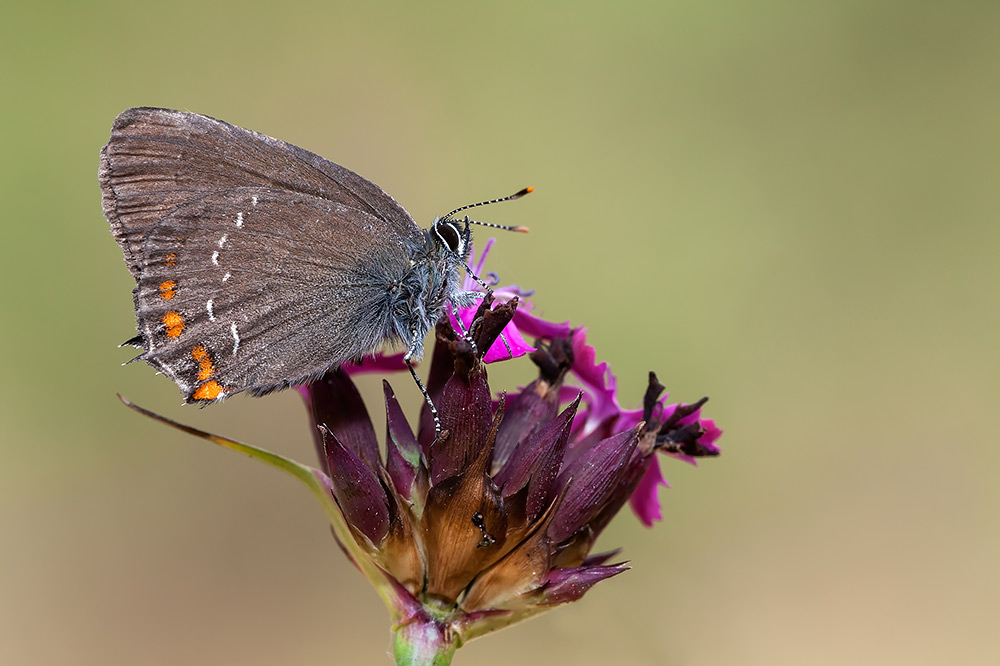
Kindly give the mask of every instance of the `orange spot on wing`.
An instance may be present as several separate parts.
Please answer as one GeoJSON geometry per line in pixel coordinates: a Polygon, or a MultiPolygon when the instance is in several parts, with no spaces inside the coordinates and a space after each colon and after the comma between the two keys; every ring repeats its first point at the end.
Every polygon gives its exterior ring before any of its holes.
{"type": "Polygon", "coordinates": [[[161,297],[165,300],[170,300],[175,296],[176,284],[175,280],[166,280],[159,285],[159,289],[161,293],[161,297]]]}
{"type": "Polygon", "coordinates": [[[225,391],[221,385],[215,380],[211,380],[201,385],[191,396],[196,400],[213,400],[219,397],[225,393],[225,391]]]}
{"type": "Polygon", "coordinates": [[[171,253],[166,256],[164,260],[164,264],[169,267],[173,267],[176,263],[176,253],[171,253]]]}
{"type": "Polygon", "coordinates": [[[194,348],[191,352],[191,356],[198,362],[199,366],[198,381],[204,381],[210,379],[215,372],[213,363],[207,351],[204,347],[199,345],[194,348]]]}
{"type": "Polygon", "coordinates": [[[177,311],[170,311],[163,315],[161,320],[165,327],[167,337],[173,339],[177,339],[181,334],[184,328],[184,319],[177,311]]]}

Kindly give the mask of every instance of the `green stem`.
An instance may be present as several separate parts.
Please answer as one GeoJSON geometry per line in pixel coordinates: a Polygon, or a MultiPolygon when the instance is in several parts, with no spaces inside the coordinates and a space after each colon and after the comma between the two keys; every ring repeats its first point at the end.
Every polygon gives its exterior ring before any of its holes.
{"type": "Polygon", "coordinates": [[[448,666],[458,646],[456,636],[448,627],[426,617],[396,626],[394,638],[394,654],[397,666],[448,666]]]}

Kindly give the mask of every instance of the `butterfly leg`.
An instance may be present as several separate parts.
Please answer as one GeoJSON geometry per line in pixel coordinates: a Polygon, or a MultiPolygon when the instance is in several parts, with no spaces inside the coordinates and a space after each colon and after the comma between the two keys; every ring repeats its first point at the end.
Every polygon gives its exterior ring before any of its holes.
{"type": "MultiPolygon", "coordinates": [[[[457,322],[463,338],[471,345],[475,354],[478,355],[478,349],[476,344],[458,313],[457,308],[454,315],[457,322]]],[[[478,294],[480,292],[474,292],[478,294]]]]}
{"type": "Polygon", "coordinates": [[[503,332],[501,332],[499,337],[503,343],[506,350],[508,354],[508,360],[514,359],[513,354],[509,343],[503,332]]]}
{"type": "Polygon", "coordinates": [[[404,360],[412,377],[422,394],[434,420],[435,432],[435,439],[439,436],[442,430],[441,422],[436,408],[425,386],[419,377],[411,361],[413,352],[410,349],[404,356],[404,360]]]}
{"type": "MultiPolygon", "coordinates": [[[[489,294],[493,292],[491,285],[489,284],[473,271],[473,269],[467,264],[464,265],[468,276],[472,278],[478,285],[482,287],[485,293],[489,294]]],[[[497,273],[491,272],[487,275],[492,278],[497,273]]],[[[497,282],[493,284],[497,284],[499,280],[497,275],[497,282]]]]}

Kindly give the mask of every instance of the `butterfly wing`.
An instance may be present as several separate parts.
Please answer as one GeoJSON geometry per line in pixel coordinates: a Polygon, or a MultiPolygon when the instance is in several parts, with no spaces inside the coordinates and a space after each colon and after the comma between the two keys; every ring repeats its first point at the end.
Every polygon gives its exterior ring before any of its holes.
{"type": "Polygon", "coordinates": [[[183,203],[217,190],[240,187],[265,187],[311,195],[363,211],[386,222],[396,236],[415,248],[421,241],[422,233],[410,215],[389,195],[376,185],[360,176],[313,153],[282,141],[202,115],[172,110],[140,107],[126,110],[115,119],[109,143],[102,149],[99,175],[104,213],[124,253],[126,262],[134,277],[138,279],[142,246],[148,233],[163,216],[183,203]]]}
{"type": "Polygon", "coordinates": [[[111,139],[102,152],[100,176],[105,213],[137,284],[134,295],[144,360],[174,379],[189,401],[214,400],[246,389],[261,393],[309,380],[344,361],[374,350],[394,337],[388,294],[407,280],[412,254],[423,242],[423,234],[403,208],[377,186],[350,171],[292,145],[200,115],[142,107],[126,111],[116,119],[111,139]]]}
{"type": "Polygon", "coordinates": [[[137,318],[145,352],[143,358],[176,382],[188,400],[212,400],[248,389],[259,394],[315,378],[329,368],[376,349],[394,337],[389,301],[392,286],[404,283],[409,269],[408,256],[384,242],[384,222],[365,212],[313,196],[267,188],[234,188],[214,192],[182,205],[162,218],[148,234],[138,261],[140,275],[135,293],[137,318]]]}

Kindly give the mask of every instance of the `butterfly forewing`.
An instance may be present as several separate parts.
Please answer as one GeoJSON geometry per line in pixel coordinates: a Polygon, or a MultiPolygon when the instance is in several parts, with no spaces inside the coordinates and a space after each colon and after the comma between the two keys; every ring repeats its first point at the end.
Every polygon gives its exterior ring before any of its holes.
{"type": "Polygon", "coordinates": [[[206,193],[237,187],[268,187],[315,196],[367,212],[391,224],[395,235],[415,244],[420,242],[421,232],[411,217],[395,200],[376,185],[358,175],[315,154],[279,140],[202,115],[164,109],[134,108],[121,113],[113,124],[111,139],[102,151],[100,175],[104,211],[134,277],[138,277],[142,246],[149,231],[165,214],[182,204],[206,193]]]}

